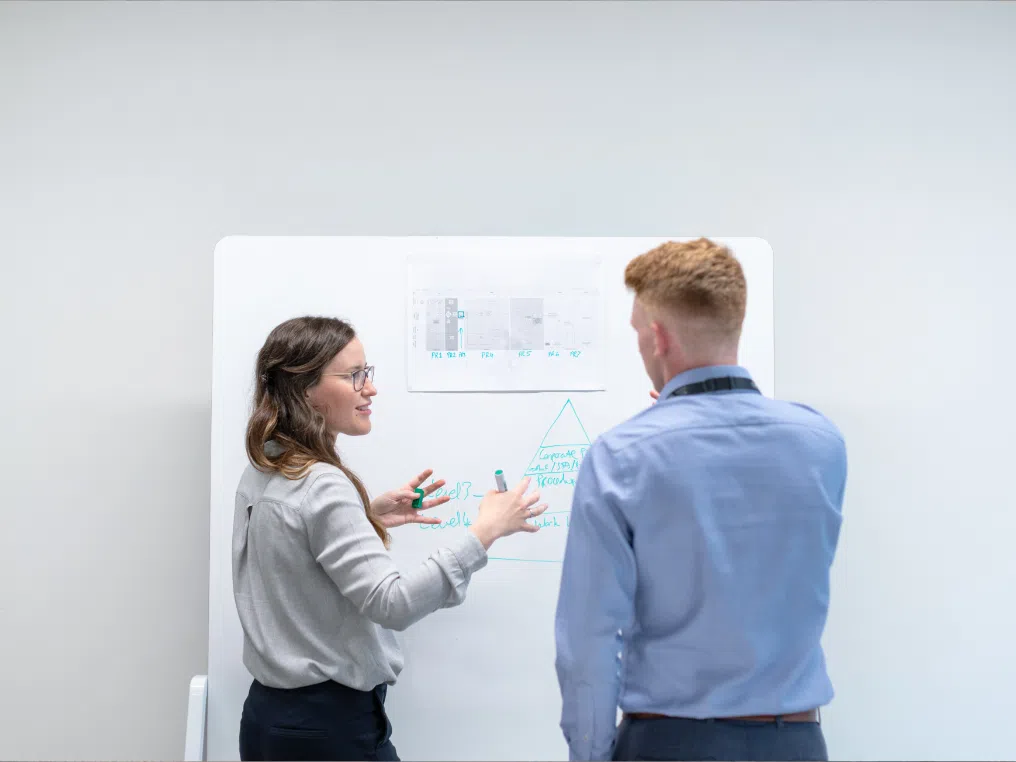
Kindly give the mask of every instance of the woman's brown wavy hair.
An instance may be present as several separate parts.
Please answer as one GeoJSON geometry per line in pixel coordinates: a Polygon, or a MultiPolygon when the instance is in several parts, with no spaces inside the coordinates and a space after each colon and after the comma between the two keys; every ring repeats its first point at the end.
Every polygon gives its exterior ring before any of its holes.
{"type": "Polygon", "coordinates": [[[365,487],[357,475],[344,465],[336,451],[334,438],[327,432],[324,416],[312,408],[307,397],[307,391],[319,382],[324,368],[356,335],[352,325],[335,318],[309,316],[290,319],[273,329],[258,354],[255,369],[254,407],[246,429],[246,450],[250,462],[261,471],[278,473],[289,479],[302,479],[313,464],[320,462],[336,466],[350,479],[361,499],[368,519],[387,548],[390,540],[387,530],[369,513],[370,500],[365,487]],[[272,440],[281,447],[281,452],[269,454],[265,445],[272,440]]]}

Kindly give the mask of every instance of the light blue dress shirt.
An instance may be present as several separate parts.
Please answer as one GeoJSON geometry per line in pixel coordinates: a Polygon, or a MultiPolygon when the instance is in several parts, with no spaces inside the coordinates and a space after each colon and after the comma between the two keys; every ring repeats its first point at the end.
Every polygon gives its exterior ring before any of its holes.
{"type": "Polygon", "coordinates": [[[834,696],[820,642],[827,617],[830,569],[838,539],[846,476],[845,444],[837,428],[814,409],[740,390],[667,398],[679,386],[721,376],[751,377],[741,366],[712,366],[681,373],[664,386],[658,402],[595,440],[582,462],[575,489],[555,625],[558,676],[563,698],[562,725],[572,760],[610,759],[615,735],[617,709],[699,719],[803,711],[826,705],[834,696]]]}

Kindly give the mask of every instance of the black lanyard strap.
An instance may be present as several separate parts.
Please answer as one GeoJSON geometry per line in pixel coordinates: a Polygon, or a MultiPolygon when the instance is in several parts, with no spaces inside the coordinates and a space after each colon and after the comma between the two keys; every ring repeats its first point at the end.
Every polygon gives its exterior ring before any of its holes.
{"type": "Polygon", "coordinates": [[[750,378],[727,376],[708,379],[703,381],[684,385],[674,390],[668,397],[684,396],[725,391],[746,390],[761,394],[756,384],[750,378]]]}

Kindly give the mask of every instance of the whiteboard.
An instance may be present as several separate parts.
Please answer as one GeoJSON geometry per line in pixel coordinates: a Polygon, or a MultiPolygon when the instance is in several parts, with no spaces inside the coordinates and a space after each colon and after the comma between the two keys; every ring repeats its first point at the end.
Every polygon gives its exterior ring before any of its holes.
{"type": "MultiPolygon", "coordinates": [[[[209,657],[207,759],[238,759],[239,716],[252,678],[242,664],[242,633],[232,597],[230,544],[234,491],[246,464],[244,437],[256,353],[272,328],[287,318],[308,314],[336,316],[351,321],[364,344],[368,362],[376,366],[373,430],[367,437],[339,439],[339,451],[375,495],[398,486],[425,468],[433,468],[453,499],[434,511],[444,521],[438,529],[413,525],[393,530],[392,555],[406,570],[466,527],[483,493],[493,487],[493,470],[503,469],[510,485],[534,468],[542,453],[561,453],[586,443],[650,404],[649,387],[630,322],[631,296],[623,285],[623,269],[631,258],[671,238],[383,237],[227,237],[216,246],[214,261],[213,365],[210,522],[209,657]],[[413,257],[468,257],[497,273],[512,269],[519,256],[598,258],[604,271],[606,389],[599,391],[410,393],[407,389],[408,268],[413,257]]],[[[553,623],[572,487],[565,477],[541,490],[549,506],[541,532],[503,539],[491,547],[489,565],[475,574],[463,605],[435,613],[399,635],[405,655],[405,668],[388,695],[387,709],[393,725],[393,741],[403,759],[567,759],[567,749],[559,728],[560,698],[554,667],[553,623]]],[[[748,305],[739,356],[765,394],[774,395],[773,262],[771,247],[759,238],[719,238],[742,262],[748,285],[748,305]]]]}

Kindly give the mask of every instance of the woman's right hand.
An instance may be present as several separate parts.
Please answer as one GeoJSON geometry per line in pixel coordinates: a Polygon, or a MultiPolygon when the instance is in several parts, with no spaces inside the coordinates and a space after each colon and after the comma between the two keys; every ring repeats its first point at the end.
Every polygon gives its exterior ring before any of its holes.
{"type": "Polygon", "coordinates": [[[505,492],[489,491],[484,497],[479,506],[479,517],[469,528],[487,550],[498,539],[522,531],[531,533],[538,531],[539,526],[528,523],[528,520],[543,513],[547,508],[547,504],[534,505],[539,499],[539,491],[525,494],[530,482],[530,477],[525,477],[513,488],[505,492]]]}

